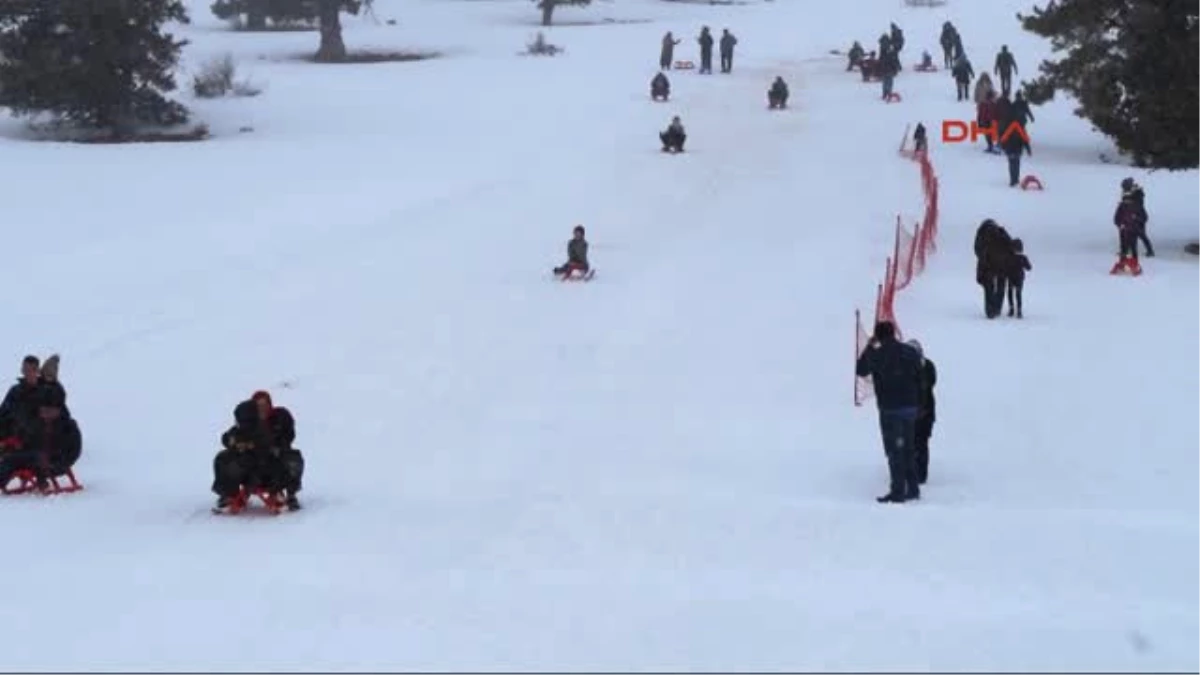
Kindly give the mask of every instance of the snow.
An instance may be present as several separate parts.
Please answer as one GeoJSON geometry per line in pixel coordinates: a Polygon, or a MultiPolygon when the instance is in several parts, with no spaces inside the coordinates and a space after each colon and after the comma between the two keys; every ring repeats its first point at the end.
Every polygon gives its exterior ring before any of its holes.
{"type": "Polygon", "coordinates": [[[265,93],[253,99],[185,100],[218,137],[201,145],[83,146],[14,141],[19,122],[4,120],[6,325],[0,355],[63,353],[63,377],[86,440],[78,495],[4,498],[0,518],[10,548],[0,568],[9,582],[0,612],[0,663],[14,670],[1186,670],[1199,669],[1197,261],[1180,250],[1196,236],[1196,174],[1146,173],[1096,160],[1113,149],[1062,101],[1038,109],[1026,170],[1047,184],[1044,193],[1008,189],[1003,160],[938,140],[940,119],[971,119],[946,73],[916,74],[910,68],[950,18],[981,65],[1007,43],[1027,78],[1050,45],[1020,31],[1013,17],[1023,0],[902,9],[885,0],[860,0],[855,12],[793,1],[724,7],[635,1],[560,10],[558,20],[646,19],[644,23],[553,26],[545,35],[568,52],[553,59],[517,56],[539,28],[530,2],[379,2],[375,11],[398,26],[346,19],[349,46],[434,50],[445,58],[411,63],[324,67],[287,59],[316,48],[315,33],[232,34],[196,0],[181,84],[209,57],[229,51],[265,93]],[[902,328],[922,342],[941,373],[930,482],[919,505],[877,506],[887,475],[873,409],[851,406],[852,310],[871,311],[898,211],[911,221],[922,209],[917,168],[894,151],[907,122],[928,125],[942,193],[939,252],[896,304],[902,328]],[[304,511],[275,519],[210,517],[211,458],[236,402],[265,386],[296,415],[307,467],[304,511]],[[1034,268],[1026,288],[1027,319],[984,321],[970,245],[978,222],[989,215],[1023,238],[1034,268]],[[684,38],[676,58],[696,60],[693,36],[702,23],[740,37],[733,75],[672,74],[673,102],[652,104],[647,93],[664,30],[684,38]],[[1140,279],[1108,276],[1116,245],[1111,216],[1119,180],[1129,174],[1145,185],[1157,251],[1140,279]],[[872,44],[893,19],[907,34],[899,104],[887,106],[828,50],[872,44]],[[574,224],[587,226],[597,278],[588,285],[549,281],[574,224]],[[654,134],[679,113],[691,134],[685,156],[661,156],[654,134]],[[777,73],[791,84],[793,109],[768,113],[764,93],[777,73]]]}

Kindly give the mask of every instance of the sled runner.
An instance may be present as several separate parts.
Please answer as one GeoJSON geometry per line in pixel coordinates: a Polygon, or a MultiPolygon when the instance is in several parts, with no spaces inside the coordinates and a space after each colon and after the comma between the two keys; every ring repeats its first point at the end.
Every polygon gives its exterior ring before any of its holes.
{"type": "Polygon", "coordinates": [[[45,489],[39,490],[37,486],[36,474],[30,469],[21,469],[16,472],[8,485],[0,486],[0,493],[7,495],[15,495],[36,492],[45,495],[63,494],[76,492],[82,490],[83,486],[78,482],[72,470],[68,469],[63,475],[50,478],[45,489]],[[9,488],[15,481],[16,487],[9,488]],[[59,480],[65,480],[65,485],[59,480]]]}
{"type": "Polygon", "coordinates": [[[582,272],[577,269],[570,269],[564,274],[555,274],[561,282],[567,282],[572,281],[576,282],[583,281],[583,282],[590,281],[594,276],[596,271],[594,267],[585,272],[582,272]]]}
{"type": "Polygon", "coordinates": [[[280,515],[285,509],[285,500],[278,494],[262,488],[252,490],[242,487],[232,500],[227,510],[224,510],[214,507],[212,512],[217,515],[237,515],[246,510],[251,504],[252,499],[259,501],[270,515],[280,515]]]}

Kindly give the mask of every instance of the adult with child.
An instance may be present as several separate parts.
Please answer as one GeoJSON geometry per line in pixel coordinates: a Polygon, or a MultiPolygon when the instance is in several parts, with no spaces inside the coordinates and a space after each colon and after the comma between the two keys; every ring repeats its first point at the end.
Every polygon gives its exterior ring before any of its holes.
{"type": "Polygon", "coordinates": [[[988,319],[995,319],[1002,310],[1005,294],[1006,274],[1012,249],[1012,239],[1008,232],[993,219],[988,218],[983,221],[977,229],[974,241],[974,252],[977,260],[976,273],[976,281],[983,288],[985,315],[988,319]]]}
{"type": "Polygon", "coordinates": [[[915,458],[916,424],[920,409],[922,363],[920,353],[911,346],[898,341],[894,324],[884,321],[876,324],[872,338],[858,359],[856,365],[856,376],[872,378],[879,415],[879,424],[889,470],[889,491],[876,499],[881,503],[900,503],[921,498],[915,458]]]}

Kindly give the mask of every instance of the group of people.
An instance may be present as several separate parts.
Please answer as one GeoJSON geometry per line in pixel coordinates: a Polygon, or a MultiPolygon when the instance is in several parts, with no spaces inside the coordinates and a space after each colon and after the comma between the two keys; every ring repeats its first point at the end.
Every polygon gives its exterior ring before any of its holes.
{"type": "Polygon", "coordinates": [[[974,250],[977,262],[976,269],[976,281],[983,289],[986,318],[994,319],[1002,313],[1006,294],[1008,301],[1008,317],[1023,318],[1023,289],[1027,272],[1032,270],[1031,262],[1025,254],[1022,240],[1012,236],[994,220],[989,218],[984,220],[977,229],[974,242],[974,250]]]}
{"type": "MultiPolygon", "coordinates": [[[[700,51],[700,64],[698,72],[702,74],[712,74],[712,56],[714,43],[718,43],[720,58],[720,68],[722,73],[730,73],[732,69],[734,50],[738,42],[737,38],[727,28],[723,30],[719,42],[714,39],[708,26],[703,26],[697,38],[700,51]]],[[[674,49],[681,41],[673,36],[672,32],[668,31],[663,37],[660,53],[660,70],[670,70],[674,62],[674,49]]]]}
{"type": "Polygon", "coordinates": [[[880,35],[878,42],[878,52],[874,51],[866,53],[859,41],[854,41],[848,53],[847,72],[858,67],[864,82],[877,79],[882,83],[882,99],[887,100],[893,95],[894,79],[903,68],[899,55],[903,49],[905,42],[904,33],[895,23],[891,23],[889,31],[880,35]]]}
{"type": "Polygon", "coordinates": [[[889,491],[876,499],[881,503],[902,503],[920,498],[922,485],[927,482],[929,474],[929,443],[936,417],[934,388],[937,382],[937,370],[933,361],[927,358],[918,340],[899,341],[894,323],[883,321],[875,325],[872,338],[857,360],[856,375],[863,378],[871,377],[878,409],[881,434],[889,471],[889,491]]]}
{"type": "Polygon", "coordinates": [[[9,389],[0,405],[0,488],[5,488],[21,470],[32,473],[38,490],[44,493],[49,490],[51,480],[68,472],[81,456],[82,447],[81,431],[66,405],[66,391],[58,379],[59,355],[51,355],[43,364],[37,356],[29,355],[22,360],[20,378],[9,389]]]}
{"type": "Polygon", "coordinates": [[[298,495],[301,489],[304,470],[304,458],[300,451],[293,447],[296,434],[294,417],[286,407],[275,406],[269,393],[265,391],[256,391],[249,400],[241,401],[234,409],[234,424],[219,437],[223,449],[216,454],[213,463],[214,481],[211,489],[219,496],[214,512],[229,513],[240,495],[266,490],[274,503],[284,505],[291,511],[300,510],[298,495]]]}

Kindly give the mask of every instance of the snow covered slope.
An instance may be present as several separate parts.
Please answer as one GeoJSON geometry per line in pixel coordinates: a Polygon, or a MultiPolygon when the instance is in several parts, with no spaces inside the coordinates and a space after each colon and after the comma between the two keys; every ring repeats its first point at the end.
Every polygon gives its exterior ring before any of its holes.
{"type": "Polygon", "coordinates": [[[874,41],[893,19],[906,30],[909,67],[951,18],[981,70],[1003,42],[1029,74],[1047,47],[1017,28],[1018,0],[913,10],[885,0],[860,0],[854,12],[797,0],[728,7],[628,1],[560,11],[561,21],[647,19],[647,23],[554,26],[546,36],[568,52],[551,60],[515,56],[537,28],[530,2],[376,2],[399,26],[347,20],[349,46],[431,48],[446,58],[409,64],[321,67],[285,59],[315,47],[315,34],[233,35],[194,1],[185,69],[229,50],[267,91],[256,99],[188,101],[219,137],[205,144],[82,147],[1,140],[6,288],[0,355],[63,352],[63,377],[85,437],[81,495],[0,501],[6,602],[0,603],[0,667],[18,670],[684,669],[1197,670],[1198,649],[1197,274],[1180,245],[1196,237],[1196,174],[1146,175],[1095,161],[1109,146],[1061,103],[1038,110],[1031,170],[1048,185],[1044,194],[1010,191],[1002,161],[965,145],[932,147],[943,190],[940,251],[896,306],[906,332],[920,338],[941,372],[931,480],[919,505],[877,506],[886,475],[874,411],[851,407],[851,311],[871,307],[897,212],[920,213],[918,170],[894,152],[906,123],[970,117],[946,74],[901,74],[902,104],[886,106],[828,50],[874,41]],[[211,458],[236,402],[264,386],[295,413],[308,464],[305,511],[275,519],[210,517],[211,458]],[[983,321],[970,244],[977,222],[991,215],[1024,240],[1033,264],[1023,321],[983,321]],[[664,30],[686,39],[676,56],[695,59],[693,36],[703,23],[740,37],[733,75],[673,74],[673,102],[653,105],[646,96],[664,30]],[[1111,278],[1115,184],[1127,174],[1146,185],[1158,256],[1139,279],[1111,278]],[[574,223],[587,226],[598,277],[588,286],[549,281],[574,223]],[[679,113],[691,134],[685,156],[661,156],[654,134],[679,113]],[[792,83],[793,110],[768,114],[764,91],[777,73],[792,83]]]}

